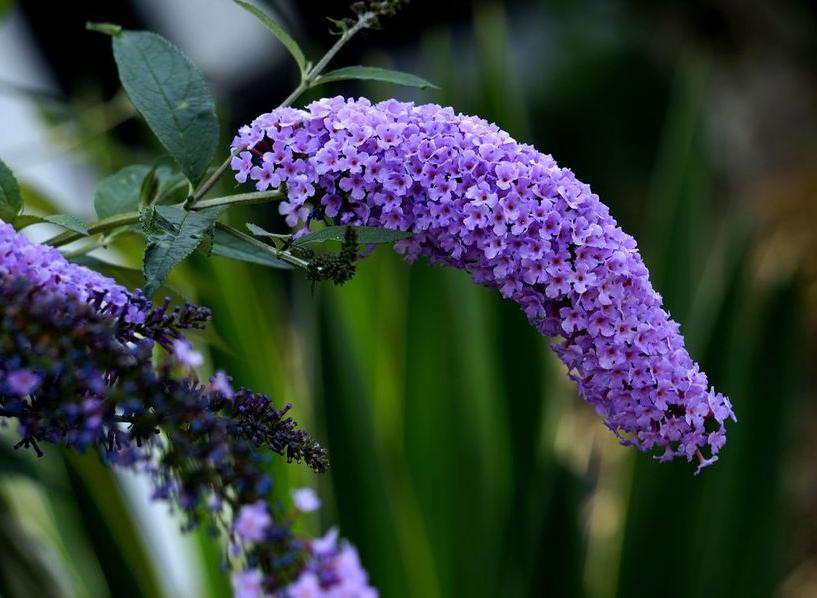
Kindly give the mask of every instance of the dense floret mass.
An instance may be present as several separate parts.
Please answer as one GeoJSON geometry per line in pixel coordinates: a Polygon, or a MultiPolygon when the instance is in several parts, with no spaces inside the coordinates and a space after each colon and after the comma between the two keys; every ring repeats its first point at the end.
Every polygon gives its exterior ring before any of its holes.
{"type": "Polygon", "coordinates": [[[303,109],[281,108],[262,115],[240,130],[232,145],[235,155],[231,164],[238,182],[252,181],[258,190],[281,187],[288,197],[279,208],[291,228],[329,217],[340,224],[378,226],[413,232],[412,237],[395,245],[410,261],[424,255],[434,263],[465,270],[479,284],[498,289],[502,296],[518,303],[538,332],[558,339],[553,345],[583,397],[590,402],[621,441],[645,451],[659,451],[662,461],[678,457],[698,460],[700,467],[714,461],[725,442],[725,421],[735,418],[729,399],[710,388],[706,376],[685,349],[678,325],[663,308],[661,297],[652,287],[634,239],[623,231],[597,196],[569,170],[529,145],[518,143],[498,127],[478,117],[459,115],[450,108],[389,100],[379,103],[338,97],[316,101],[303,109]]]}
{"type": "Polygon", "coordinates": [[[91,304],[96,312],[110,316],[118,320],[118,335],[124,340],[132,341],[148,338],[169,349],[175,341],[181,338],[183,330],[202,329],[211,316],[210,310],[204,307],[186,304],[169,309],[170,300],[166,299],[162,305],[156,306],[138,289],[132,292],[108,278],[92,270],[70,262],[55,248],[35,243],[15,231],[12,226],[0,220],[0,280],[24,280],[37,290],[38,297],[48,294],[54,297],[72,298],[78,302],[91,304]]]}
{"type": "Polygon", "coordinates": [[[357,598],[377,598],[378,592],[369,584],[368,575],[361,565],[357,549],[347,542],[339,541],[337,528],[333,528],[324,536],[308,542],[308,560],[297,580],[282,592],[282,598],[331,598],[345,596],[357,598]]]}
{"type": "Polygon", "coordinates": [[[276,453],[291,461],[302,461],[318,472],[327,469],[327,454],[288,414],[289,406],[277,409],[268,396],[242,388],[234,390],[230,378],[221,371],[202,384],[191,369],[203,361],[181,332],[204,325],[210,311],[189,305],[170,310],[166,303],[156,309],[140,292],[132,293],[110,280],[67,261],[52,248],[36,245],[0,222],[0,422],[13,421],[20,439],[15,448],[31,448],[40,456],[45,444],[58,444],[82,451],[95,447],[109,463],[148,474],[154,482],[154,498],[169,501],[184,514],[187,528],[203,523],[230,536],[238,550],[231,556],[240,557],[261,573],[264,591],[283,587],[298,576],[307,558],[305,544],[291,530],[292,519],[277,502],[269,502],[272,483],[267,470],[270,453],[276,453]],[[159,359],[153,359],[157,343],[167,349],[159,359]]]}

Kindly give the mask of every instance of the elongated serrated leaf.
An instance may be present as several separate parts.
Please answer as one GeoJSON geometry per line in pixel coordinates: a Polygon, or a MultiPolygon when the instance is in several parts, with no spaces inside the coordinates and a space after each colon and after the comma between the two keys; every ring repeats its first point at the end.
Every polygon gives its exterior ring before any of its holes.
{"type": "Polygon", "coordinates": [[[215,232],[211,251],[212,255],[215,255],[232,259],[280,269],[290,269],[293,267],[286,262],[277,258],[269,252],[262,249],[238,237],[236,237],[223,230],[217,228],[215,232]]]}
{"type": "Polygon", "coordinates": [[[317,79],[315,84],[319,84],[337,81],[350,80],[373,80],[422,89],[429,88],[437,89],[437,86],[426,80],[411,74],[377,67],[363,66],[352,66],[338,69],[328,72],[317,79]]]}
{"type": "Polygon", "coordinates": [[[90,233],[82,222],[74,216],[66,214],[40,215],[26,214],[21,214],[15,220],[15,226],[17,230],[36,224],[51,223],[73,232],[86,236],[90,233]]]}
{"type": "Polygon", "coordinates": [[[31,225],[43,223],[44,221],[42,217],[38,215],[26,214],[20,214],[15,218],[14,222],[14,226],[17,231],[21,230],[31,225]]]}
{"type": "Polygon", "coordinates": [[[0,219],[10,223],[15,219],[22,209],[23,203],[18,182],[11,171],[1,159],[0,162],[0,219]]]}
{"type": "Polygon", "coordinates": [[[273,234],[259,226],[252,223],[246,223],[246,227],[250,233],[256,236],[272,236],[273,234]]]}
{"type": "Polygon", "coordinates": [[[101,219],[137,210],[139,206],[140,194],[145,179],[151,171],[150,166],[140,165],[134,165],[126,167],[103,179],[97,184],[94,194],[94,205],[97,216],[101,219]]]}
{"type": "Polygon", "coordinates": [[[155,33],[125,30],[113,38],[113,49],[120,80],[129,97],[160,141],[195,185],[202,179],[213,157],[218,141],[218,125],[213,97],[199,72],[186,56],[170,42],[155,33]]]}
{"type": "Polygon", "coordinates": [[[42,217],[44,221],[60,226],[68,230],[87,236],[89,233],[86,227],[79,219],[72,215],[66,214],[57,214],[53,215],[47,215],[42,217]]]}
{"type": "MultiPolygon", "coordinates": [[[[385,228],[365,226],[354,226],[357,236],[357,240],[360,245],[391,243],[411,236],[411,232],[385,228]]],[[[299,238],[295,240],[295,245],[302,245],[310,243],[320,243],[328,241],[343,241],[345,236],[346,226],[330,226],[299,238]]]]}
{"type": "Polygon", "coordinates": [[[251,234],[255,236],[259,236],[277,238],[284,238],[292,236],[287,234],[279,234],[270,232],[259,226],[252,223],[246,223],[246,227],[251,234]]]}
{"type": "Polygon", "coordinates": [[[306,59],[300,47],[297,43],[270,15],[258,8],[246,2],[239,0],[234,0],[235,3],[248,12],[252,14],[275,35],[278,39],[289,51],[295,60],[303,74],[306,70],[306,59]]]}
{"type": "Polygon", "coordinates": [[[158,226],[164,229],[161,233],[148,234],[148,244],[145,251],[143,270],[146,279],[145,292],[150,296],[159,288],[173,267],[190,255],[200,244],[223,209],[218,208],[194,212],[170,206],[157,206],[154,208],[158,226]]]}

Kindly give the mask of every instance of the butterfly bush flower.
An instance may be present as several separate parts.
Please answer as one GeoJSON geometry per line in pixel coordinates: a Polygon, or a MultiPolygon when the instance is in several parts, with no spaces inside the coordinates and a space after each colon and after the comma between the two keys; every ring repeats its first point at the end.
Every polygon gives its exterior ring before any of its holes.
{"type": "Polygon", "coordinates": [[[234,526],[235,532],[244,540],[254,542],[259,542],[263,540],[272,522],[266,503],[262,499],[254,503],[242,506],[240,510],[234,526]]]}
{"type": "MultiPolygon", "coordinates": [[[[284,107],[262,115],[241,130],[233,142],[233,150],[250,153],[254,165],[274,166],[288,197],[279,206],[290,227],[329,217],[344,225],[367,225],[410,231],[413,236],[394,245],[411,262],[424,255],[435,263],[467,271],[475,282],[499,290],[502,296],[517,302],[538,332],[558,339],[553,346],[583,398],[590,402],[622,443],[656,453],[660,460],[697,459],[700,467],[715,461],[725,441],[725,421],[736,418],[728,399],[710,387],[707,378],[687,352],[678,326],[664,309],[632,237],[624,232],[598,197],[569,170],[529,145],[517,142],[498,127],[478,117],[459,115],[450,108],[389,100],[380,103],[336,97],[317,101],[302,110],[284,107]]],[[[235,176],[240,183],[247,172],[242,162],[235,176]]],[[[250,169],[249,178],[259,184],[261,174],[250,169]]]]}
{"type": "Polygon", "coordinates": [[[264,581],[262,572],[255,568],[237,573],[232,576],[232,586],[234,598],[263,598],[270,595],[264,591],[264,581]]]}
{"type": "MultiPolygon", "coordinates": [[[[299,539],[299,544],[303,547],[302,566],[292,582],[274,594],[267,593],[264,573],[251,563],[249,567],[232,575],[232,584],[235,598],[335,598],[339,597],[360,598],[376,598],[378,594],[376,589],[369,585],[367,572],[363,569],[356,548],[346,541],[339,541],[337,528],[332,528],[324,537],[311,539],[299,539]]],[[[264,503],[260,502],[242,507],[235,525],[237,533],[245,539],[254,540],[270,534],[267,530],[270,520],[264,503]]],[[[320,501],[312,488],[302,488],[291,491],[298,512],[305,513],[320,509],[320,501]]]]}
{"type": "Polygon", "coordinates": [[[330,598],[338,596],[347,596],[357,598],[376,598],[379,593],[368,583],[368,575],[361,565],[358,553],[355,547],[346,542],[338,540],[338,531],[333,527],[324,537],[312,540],[309,544],[309,555],[307,564],[294,583],[287,587],[282,594],[282,598],[330,598]]]}
{"type": "Polygon", "coordinates": [[[202,354],[194,350],[193,349],[191,344],[188,340],[180,338],[174,341],[173,346],[173,354],[180,364],[193,368],[201,366],[204,360],[202,354]]]}
{"type": "MultiPolygon", "coordinates": [[[[17,420],[18,448],[31,448],[41,455],[43,444],[59,444],[81,451],[95,447],[108,463],[147,474],[153,479],[154,498],[170,501],[183,513],[188,528],[204,523],[211,529],[242,541],[237,555],[261,573],[264,591],[275,590],[298,576],[307,557],[303,542],[291,532],[291,518],[277,502],[269,502],[271,485],[266,465],[270,452],[307,464],[316,471],[326,470],[326,452],[288,416],[289,406],[277,410],[269,397],[243,388],[233,389],[230,378],[220,371],[206,384],[201,384],[190,369],[202,361],[182,332],[203,327],[211,312],[189,304],[170,310],[167,302],[156,307],[139,292],[131,292],[99,274],[67,261],[57,250],[33,243],[0,221],[0,420],[17,420]],[[153,359],[155,345],[165,348],[165,358],[153,359]]],[[[239,586],[250,587],[255,577],[247,575],[239,586]]]]}
{"type": "Polygon", "coordinates": [[[320,499],[312,488],[299,488],[292,491],[292,496],[295,507],[298,511],[305,513],[315,511],[319,509],[321,505],[320,499]]]}

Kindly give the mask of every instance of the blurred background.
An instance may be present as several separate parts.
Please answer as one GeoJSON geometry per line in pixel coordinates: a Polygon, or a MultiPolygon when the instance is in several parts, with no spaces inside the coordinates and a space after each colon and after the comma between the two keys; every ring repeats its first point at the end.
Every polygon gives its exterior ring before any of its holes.
{"type": "MultiPolygon", "coordinates": [[[[315,485],[325,498],[325,509],[303,526],[315,535],[335,524],[355,544],[383,597],[581,596],[596,597],[817,596],[817,386],[814,369],[817,308],[817,5],[806,0],[594,1],[415,1],[398,17],[352,41],[334,63],[388,66],[416,73],[441,87],[424,93],[382,85],[345,84],[313,91],[437,102],[483,116],[570,167],[607,202],[623,227],[636,236],[657,287],[714,386],[732,398],[739,419],[718,464],[694,478],[691,464],[661,464],[618,444],[591,409],[579,400],[544,340],[529,328],[519,310],[456,272],[406,265],[384,248],[376,252],[347,286],[310,288],[303,276],[215,258],[195,258],[175,273],[170,283],[179,293],[215,308],[215,333],[207,347],[212,366],[228,369],[237,381],[294,404],[294,416],[331,450],[331,473],[316,477],[299,468],[273,465],[280,494],[292,485],[315,485]]],[[[30,206],[67,210],[90,219],[94,181],[130,163],[151,163],[160,149],[119,90],[108,38],[83,30],[86,19],[158,31],[182,48],[200,68],[217,95],[225,150],[235,128],[277,105],[298,82],[289,55],[265,29],[227,0],[89,0],[57,3],[0,0],[0,154],[21,180],[30,206]]],[[[93,455],[76,457],[53,448],[38,462],[1,444],[0,449],[0,596],[226,596],[229,590],[218,549],[202,534],[182,537],[168,508],[150,502],[144,482],[106,470],[93,455]]],[[[343,1],[268,1],[267,5],[314,59],[333,43],[324,16],[345,16],[343,1]]],[[[281,227],[275,209],[249,208],[231,219],[281,227]]],[[[138,267],[141,247],[125,238],[114,256],[122,265],[138,267]]],[[[226,180],[218,195],[235,188],[226,180]]]]}

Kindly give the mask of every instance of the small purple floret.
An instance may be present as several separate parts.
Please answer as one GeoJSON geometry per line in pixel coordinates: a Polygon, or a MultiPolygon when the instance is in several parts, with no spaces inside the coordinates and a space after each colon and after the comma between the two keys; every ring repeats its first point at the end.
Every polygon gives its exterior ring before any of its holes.
{"type": "Polygon", "coordinates": [[[304,513],[316,511],[321,507],[321,501],[314,490],[311,488],[299,488],[292,490],[292,497],[296,509],[304,513]]]}
{"type": "Polygon", "coordinates": [[[41,383],[41,376],[27,369],[21,369],[9,373],[6,380],[6,384],[10,393],[20,396],[24,396],[29,394],[35,390],[41,383]]]}
{"type": "Polygon", "coordinates": [[[255,542],[259,542],[263,540],[267,531],[272,523],[272,521],[265,502],[260,500],[254,503],[242,506],[235,521],[234,528],[239,537],[246,541],[255,542]]]}

